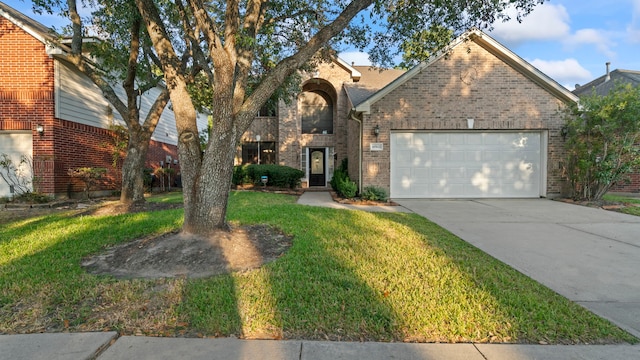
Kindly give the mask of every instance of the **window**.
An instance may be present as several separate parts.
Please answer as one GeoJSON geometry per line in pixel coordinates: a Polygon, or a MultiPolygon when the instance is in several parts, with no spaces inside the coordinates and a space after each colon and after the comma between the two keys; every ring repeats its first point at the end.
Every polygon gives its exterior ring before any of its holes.
{"type": "Polygon", "coordinates": [[[300,112],[302,124],[302,134],[333,134],[333,103],[330,97],[325,92],[317,90],[303,92],[300,96],[300,112]]]}
{"type": "Polygon", "coordinates": [[[276,164],[276,159],[275,142],[251,142],[242,144],[242,164],[276,164]],[[258,159],[258,149],[260,149],[260,159],[258,159]]]}

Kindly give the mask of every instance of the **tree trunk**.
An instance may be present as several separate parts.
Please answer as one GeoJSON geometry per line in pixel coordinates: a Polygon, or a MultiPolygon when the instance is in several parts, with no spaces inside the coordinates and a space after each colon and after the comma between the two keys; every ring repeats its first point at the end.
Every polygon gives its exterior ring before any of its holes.
{"type": "Polygon", "coordinates": [[[231,133],[218,130],[214,128],[212,135],[215,140],[211,142],[205,153],[199,175],[193,190],[195,195],[190,207],[185,207],[185,217],[183,231],[200,234],[206,234],[216,230],[229,230],[226,220],[227,204],[232,181],[233,165],[236,149],[236,139],[231,133]]]}
{"type": "Polygon", "coordinates": [[[150,141],[151,134],[140,127],[135,131],[129,130],[129,137],[127,153],[122,166],[122,184],[120,202],[124,204],[139,204],[144,202],[144,175],[143,171],[150,141]]]}

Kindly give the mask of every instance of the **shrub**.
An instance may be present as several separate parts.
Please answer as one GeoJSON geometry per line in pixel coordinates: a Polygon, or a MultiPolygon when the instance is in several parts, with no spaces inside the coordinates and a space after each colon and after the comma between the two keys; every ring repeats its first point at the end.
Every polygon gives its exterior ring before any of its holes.
{"type": "Polygon", "coordinates": [[[236,186],[251,183],[251,181],[248,176],[248,172],[247,169],[248,165],[240,165],[234,167],[232,178],[232,184],[236,186]]]}
{"type": "Polygon", "coordinates": [[[582,200],[599,200],[615,184],[624,181],[628,175],[640,167],[640,123],[637,116],[640,111],[640,88],[634,88],[627,84],[616,84],[613,90],[606,96],[599,96],[595,92],[590,96],[582,97],[579,104],[572,105],[566,112],[567,123],[563,134],[566,138],[567,160],[563,169],[572,187],[575,199],[582,200]]]}
{"type": "Polygon", "coordinates": [[[143,181],[145,189],[146,189],[150,192],[151,192],[153,184],[154,177],[153,172],[154,170],[151,168],[144,168],[143,171],[143,181]]]}
{"type": "Polygon", "coordinates": [[[107,169],[103,168],[81,167],[82,168],[68,169],[68,173],[71,177],[80,179],[84,184],[84,189],[85,197],[89,200],[90,191],[107,172],[107,169]]]}
{"type": "Polygon", "coordinates": [[[347,179],[349,179],[348,174],[339,168],[335,170],[334,169],[334,173],[330,183],[331,186],[334,191],[339,192],[339,183],[347,179]]]}
{"type": "Polygon", "coordinates": [[[373,186],[369,186],[364,188],[361,194],[361,198],[365,200],[378,201],[386,201],[387,199],[387,195],[386,190],[383,189],[379,187],[373,186]]]}
{"type": "Polygon", "coordinates": [[[260,185],[262,184],[261,179],[262,176],[268,176],[268,186],[295,188],[299,186],[301,180],[304,175],[303,171],[286,166],[271,164],[263,164],[259,165],[255,164],[246,166],[246,175],[253,184],[260,185]]]}
{"type": "Polygon", "coordinates": [[[352,181],[347,177],[348,178],[344,179],[338,183],[338,192],[343,196],[350,199],[351,198],[355,197],[356,194],[358,189],[356,183],[352,181]]]}

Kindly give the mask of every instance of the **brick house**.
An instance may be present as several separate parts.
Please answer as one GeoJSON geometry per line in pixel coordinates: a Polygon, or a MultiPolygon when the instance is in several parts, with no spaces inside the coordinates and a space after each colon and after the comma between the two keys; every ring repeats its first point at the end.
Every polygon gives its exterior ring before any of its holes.
{"type": "Polygon", "coordinates": [[[253,162],[248,148],[257,148],[255,135],[262,135],[261,157],[266,148],[276,153],[268,160],[306,171],[303,186],[323,188],[327,186],[335,166],[344,158],[348,159],[350,177],[361,187],[374,186],[385,188],[392,198],[421,198],[546,197],[558,196],[566,190],[561,171],[564,154],[564,142],[560,132],[564,123],[560,110],[565,104],[577,101],[578,97],[479,30],[471,30],[452,42],[448,47],[430,60],[406,72],[352,66],[338,59],[320,66],[315,74],[307,74],[297,98],[288,105],[280,103],[276,116],[257,119],[245,137],[236,162],[253,162]]]}
{"type": "MultiPolygon", "coordinates": [[[[66,197],[82,190],[82,184],[68,176],[68,169],[80,167],[101,167],[109,170],[100,190],[110,191],[119,189],[120,169],[112,167],[113,140],[114,132],[109,130],[114,124],[123,124],[122,120],[102,95],[101,91],[86,77],[65,60],[65,55],[69,50],[64,44],[54,45],[56,37],[48,28],[0,2],[0,152],[10,155],[15,163],[23,155],[33,159],[33,169],[38,192],[58,197],[66,197]]],[[[172,112],[166,108],[152,138],[146,166],[150,168],[173,166],[179,166],[177,159],[177,136],[172,112]]],[[[141,119],[143,119],[160,89],[151,89],[140,101],[141,119]]],[[[0,180],[0,197],[11,196],[11,190],[7,184],[0,180]]],[[[126,99],[123,88],[115,86],[120,98],[126,99]]],[[[200,120],[202,126],[206,128],[206,118],[200,120]]]]}

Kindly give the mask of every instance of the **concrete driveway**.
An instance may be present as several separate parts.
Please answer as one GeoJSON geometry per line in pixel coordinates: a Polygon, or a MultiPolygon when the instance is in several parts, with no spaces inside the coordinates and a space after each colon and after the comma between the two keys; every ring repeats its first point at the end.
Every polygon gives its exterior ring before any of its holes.
{"type": "Polygon", "coordinates": [[[442,226],[461,238],[573,301],[610,320],[640,338],[640,217],[544,199],[437,200],[403,199],[394,201],[442,226]]]}

